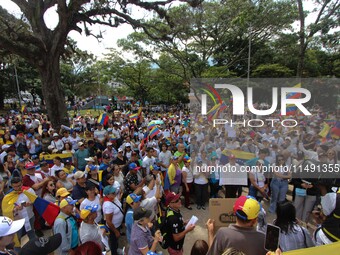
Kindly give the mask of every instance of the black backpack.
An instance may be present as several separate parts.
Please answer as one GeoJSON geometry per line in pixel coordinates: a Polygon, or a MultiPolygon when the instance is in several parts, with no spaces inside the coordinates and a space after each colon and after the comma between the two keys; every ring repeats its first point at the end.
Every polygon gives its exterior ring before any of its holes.
{"type": "Polygon", "coordinates": [[[168,209],[165,211],[165,215],[160,215],[157,220],[156,226],[157,227],[155,228],[160,230],[163,237],[163,238],[162,242],[159,242],[161,247],[166,250],[169,246],[169,239],[170,237],[168,232],[167,234],[168,228],[169,230],[167,218],[175,214],[172,211],[168,209]]]}

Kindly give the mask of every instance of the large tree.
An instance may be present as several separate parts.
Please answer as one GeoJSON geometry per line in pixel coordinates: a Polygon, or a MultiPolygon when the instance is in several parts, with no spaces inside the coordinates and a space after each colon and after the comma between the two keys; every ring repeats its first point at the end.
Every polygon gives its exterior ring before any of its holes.
{"type": "Polygon", "coordinates": [[[306,17],[309,12],[305,10],[304,6],[305,2],[302,0],[297,0],[297,4],[299,12],[299,21],[300,25],[299,36],[299,57],[297,69],[297,76],[300,77],[307,76],[304,74],[306,53],[309,46],[315,37],[319,37],[318,38],[325,48],[334,48],[337,52],[339,49],[339,32],[340,6],[340,0],[313,0],[315,8],[312,11],[315,15],[314,21],[307,25],[306,22],[306,17]]]}
{"type": "MultiPolygon", "coordinates": [[[[48,114],[54,128],[59,128],[61,124],[67,124],[68,121],[66,105],[64,99],[64,94],[60,85],[60,58],[64,53],[70,31],[74,30],[80,32],[84,31],[87,35],[92,35],[89,29],[89,25],[98,24],[114,27],[124,23],[130,24],[135,28],[142,28],[147,34],[149,29],[157,29],[157,24],[153,25],[141,19],[135,19],[131,13],[131,8],[135,6],[149,11],[153,11],[163,19],[167,20],[167,9],[169,5],[173,0],[157,1],[121,0],[102,0],[98,1],[84,0],[10,0],[19,7],[22,13],[21,17],[14,16],[8,13],[4,8],[0,7],[0,48],[4,48],[12,53],[20,56],[33,66],[37,68],[41,77],[43,95],[47,108],[48,114]],[[50,8],[56,6],[59,20],[57,26],[53,29],[49,29],[44,20],[44,15],[50,8]]],[[[199,4],[200,0],[193,0],[189,3],[194,6],[199,4]]]]}

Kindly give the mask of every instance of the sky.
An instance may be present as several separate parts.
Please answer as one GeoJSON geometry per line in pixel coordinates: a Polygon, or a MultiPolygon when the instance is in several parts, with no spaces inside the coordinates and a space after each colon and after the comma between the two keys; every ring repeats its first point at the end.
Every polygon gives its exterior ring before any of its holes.
{"type": "MultiPolygon", "coordinates": [[[[117,42],[118,39],[126,38],[133,30],[131,26],[126,24],[122,24],[117,28],[112,28],[105,26],[93,25],[95,26],[89,27],[95,35],[97,32],[98,34],[101,29],[103,37],[99,42],[95,37],[91,36],[85,36],[85,33],[80,34],[75,31],[71,31],[69,34],[70,37],[77,42],[77,45],[81,50],[85,50],[93,54],[99,58],[103,58],[104,54],[109,52],[108,48],[113,48],[118,49],[117,42]]],[[[51,29],[55,27],[58,22],[58,16],[56,12],[55,13],[56,8],[51,8],[44,14],[44,19],[47,26],[51,29]]],[[[18,16],[21,12],[18,6],[9,0],[1,0],[0,5],[11,13],[18,16]]],[[[134,18],[141,18],[150,17],[151,14],[142,9],[133,8],[132,11],[134,18]]],[[[311,1],[306,1],[304,7],[308,10],[312,10],[313,6],[311,1]]],[[[311,22],[316,15],[311,15],[306,19],[306,23],[311,22]]],[[[123,57],[129,59],[133,58],[132,54],[124,53],[123,57]]],[[[300,27],[297,21],[293,26],[296,30],[300,27]]],[[[173,4],[178,6],[178,2],[173,4]]]]}

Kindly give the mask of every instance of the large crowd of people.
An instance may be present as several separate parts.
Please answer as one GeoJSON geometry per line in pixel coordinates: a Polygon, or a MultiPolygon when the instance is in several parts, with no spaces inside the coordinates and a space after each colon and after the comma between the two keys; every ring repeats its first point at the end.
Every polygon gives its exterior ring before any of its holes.
{"type": "Polygon", "coordinates": [[[306,160],[328,164],[339,170],[340,142],[337,136],[320,136],[325,120],[335,120],[331,126],[336,126],[336,114],[317,111],[310,117],[301,118],[296,128],[281,127],[279,122],[271,126],[253,128],[225,125],[214,127],[203,120],[188,115],[185,111],[161,112],[138,112],[138,117],[131,118],[131,112],[123,110],[105,114],[109,117],[103,122],[100,117],[94,117],[89,113],[83,116],[77,115],[70,119],[71,125],[55,131],[44,114],[23,114],[11,112],[0,118],[1,132],[0,177],[1,205],[0,232],[0,254],[33,254],[39,248],[36,240],[46,240],[41,242],[56,244],[44,254],[56,249],[55,254],[100,254],[105,251],[110,251],[112,255],[121,254],[159,254],[166,250],[171,255],[182,255],[186,234],[195,230],[195,225],[183,220],[182,210],[207,210],[209,198],[238,198],[233,206],[237,223],[215,230],[213,218],[207,221],[207,241],[197,239],[190,254],[230,254],[263,255],[267,252],[264,247],[267,214],[276,215],[273,224],[281,228],[278,254],[291,250],[327,244],[340,240],[340,194],[335,190],[336,180],[299,176],[293,171],[284,171],[284,166],[302,166],[306,160]],[[228,165],[240,169],[241,161],[236,152],[246,152],[254,157],[242,163],[250,169],[242,180],[225,182],[229,175],[218,171],[203,171],[207,166],[228,165]],[[29,194],[35,195],[59,207],[59,213],[52,225],[48,224],[33,203],[29,194]],[[318,227],[313,236],[306,227],[306,223],[314,221],[318,227]],[[274,165],[279,170],[269,174],[263,171],[264,166],[274,165]],[[41,239],[46,229],[51,229],[54,236],[41,239]],[[20,242],[25,234],[30,241],[25,245],[20,242]],[[288,195],[290,185],[294,186],[292,200],[288,195]],[[122,247],[121,242],[125,235],[128,242],[122,247]],[[269,204],[267,213],[263,207],[265,203],[269,204]]]}

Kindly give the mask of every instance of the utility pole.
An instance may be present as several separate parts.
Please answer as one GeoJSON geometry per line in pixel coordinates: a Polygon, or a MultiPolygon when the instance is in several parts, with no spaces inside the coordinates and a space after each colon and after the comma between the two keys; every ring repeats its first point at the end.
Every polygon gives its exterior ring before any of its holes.
{"type": "Polygon", "coordinates": [[[18,79],[16,66],[14,65],[15,76],[17,88],[19,100],[19,106],[20,112],[22,107],[21,98],[20,89],[18,79]]]}

